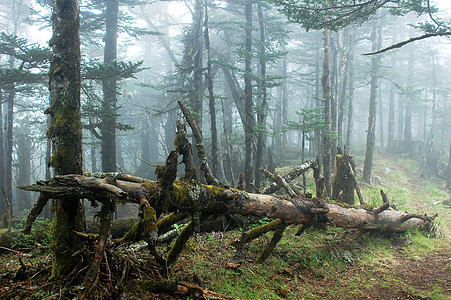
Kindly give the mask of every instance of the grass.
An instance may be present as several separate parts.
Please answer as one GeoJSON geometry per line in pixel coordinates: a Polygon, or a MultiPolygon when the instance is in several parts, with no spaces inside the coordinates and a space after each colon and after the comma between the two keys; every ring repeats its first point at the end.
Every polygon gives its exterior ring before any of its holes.
{"type": "MultiPolygon", "coordinates": [[[[174,276],[182,280],[201,278],[202,287],[221,293],[245,299],[355,299],[370,298],[375,299],[406,298],[413,299],[423,297],[434,299],[450,299],[450,289],[449,280],[451,265],[442,261],[438,267],[439,257],[451,252],[449,237],[451,217],[450,213],[441,203],[449,199],[442,182],[419,178],[419,163],[406,158],[388,157],[377,153],[373,171],[374,175],[378,176],[385,182],[385,186],[376,186],[362,185],[362,193],[369,204],[378,205],[382,203],[380,189],[384,190],[390,201],[398,209],[416,213],[438,214],[436,222],[441,238],[431,238],[431,235],[414,231],[391,237],[365,235],[350,241],[348,231],[340,228],[311,228],[299,237],[295,235],[297,228],[289,227],[270,258],[263,265],[257,265],[253,262],[272,235],[264,236],[246,246],[247,259],[240,267],[228,267],[227,263],[233,258],[234,249],[230,248],[229,243],[240,236],[239,231],[201,235],[192,243],[196,257],[185,253],[179,263],[181,266],[194,265],[194,270],[188,277],[183,273],[175,272],[174,276]],[[428,275],[433,268],[438,268],[434,275],[428,275]],[[420,265],[417,271],[410,269],[420,265]],[[405,277],[413,271],[418,273],[405,277]],[[431,263],[423,267],[422,263],[431,263]],[[352,260],[344,258],[351,256],[352,260]]],[[[313,183],[310,173],[307,177],[309,190],[314,194],[313,183]]],[[[278,171],[281,175],[291,169],[287,167],[278,171]]],[[[356,157],[357,167],[364,158],[356,157]]]]}
{"type": "MultiPolygon", "coordinates": [[[[389,237],[377,235],[365,235],[352,239],[350,232],[341,228],[309,228],[300,236],[295,235],[298,229],[296,226],[289,226],[273,253],[264,264],[256,264],[255,260],[271,238],[272,234],[265,235],[245,245],[246,257],[239,266],[232,263],[236,250],[229,244],[240,237],[241,231],[218,232],[202,234],[197,234],[189,240],[178,262],[168,275],[169,279],[189,282],[215,292],[244,299],[394,299],[416,299],[427,297],[431,299],[450,299],[451,287],[449,281],[451,274],[451,264],[447,260],[451,251],[448,235],[450,231],[451,213],[441,203],[449,199],[449,195],[444,191],[442,182],[419,179],[419,164],[413,160],[376,154],[373,174],[379,177],[385,182],[386,186],[372,186],[362,185],[362,191],[367,203],[374,205],[381,205],[380,188],[384,190],[390,200],[398,209],[416,213],[427,212],[429,216],[438,213],[436,224],[442,234],[437,238],[415,231],[389,237]]],[[[21,267],[16,254],[0,256],[0,273],[21,267]]],[[[32,266],[44,257],[37,252],[33,258],[24,258],[23,263],[32,266]]],[[[314,184],[311,174],[307,174],[308,190],[314,194],[314,184]]],[[[34,295],[34,300],[53,296],[43,293],[34,295]]],[[[270,220],[260,219],[250,226],[258,226],[270,220]]],[[[361,166],[362,157],[356,157],[357,167],[361,166]]],[[[282,174],[292,168],[277,171],[282,174]]]]}

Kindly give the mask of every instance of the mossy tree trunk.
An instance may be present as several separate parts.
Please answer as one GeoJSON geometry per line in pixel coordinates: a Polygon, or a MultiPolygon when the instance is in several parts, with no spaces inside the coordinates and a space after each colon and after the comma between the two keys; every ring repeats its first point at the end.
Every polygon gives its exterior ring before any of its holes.
{"type": "MultiPolygon", "coordinates": [[[[49,74],[50,106],[45,112],[51,116],[51,123],[48,130],[48,136],[52,141],[53,154],[50,160],[51,165],[57,175],[82,173],[82,129],[80,107],[80,47],[79,28],[80,24],[78,0],[54,0],[53,5],[53,36],[50,42],[53,52],[49,74]]],[[[62,278],[72,271],[79,261],[73,254],[82,247],[82,243],[73,231],[81,231],[83,227],[83,217],[81,201],[76,194],[57,199],[54,207],[55,211],[52,227],[52,239],[51,248],[53,252],[53,261],[52,278],[58,279],[62,278]]]]}

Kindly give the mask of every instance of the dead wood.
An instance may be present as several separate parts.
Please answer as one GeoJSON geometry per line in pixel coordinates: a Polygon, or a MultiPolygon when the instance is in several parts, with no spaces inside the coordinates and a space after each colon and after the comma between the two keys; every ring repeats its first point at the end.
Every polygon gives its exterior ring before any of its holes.
{"type": "Polygon", "coordinates": [[[190,126],[194,137],[196,141],[196,147],[200,165],[202,171],[206,180],[207,184],[218,186],[225,186],[219,182],[217,178],[212,173],[208,163],[206,152],[203,142],[202,136],[196,124],[189,108],[180,101],[177,101],[184,115],[186,120],[190,126]]]}
{"type": "MultiPolygon", "coordinates": [[[[305,224],[309,222],[318,206],[314,200],[298,196],[293,200],[275,196],[247,193],[233,189],[222,188],[205,185],[188,183],[182,180],[174,182],[175,193],[171,203],[165,205],[168,211],[187,210],[191,209],[199,212],[206,211],[212,213],[218,209],[223,213],[236,213],[246,216],[268,217],[275,219],[279,218],[288,223],[305,224]],[[192,194],[192,190],[196,190],[196,195],[192,194]]],[[[108,184],[104,179],[86,177],[79,175],[57,176],[47,181],[40,181],[34,185],[20,188],[27,190],[46,192],[53,198],[63,198],[69,194],[73,193],[87,197],[91,197],[94,192],[101,202],[102,195],[111,195],[110,191],[116,191],[120,201],[125,202],[139,203],[141,197],[145,198],[152,207],[157,207],[160,200],[161,186],[156,182],[149,182],[142,184],[117,180],[108,184]]],[[[425,221],[424,218],[413,217],[404,222],[398,222],[410,214],[390,208],[375,216],[371,208],[361,207],[324,202],[324,208],[330,224],[334,226],[349,228],[360,228],[370,230],[381,230],[389,232],[402,232],[408,229],[430,225],[430,221],[425,221]]]]}
{"type": "Polygon", "coordinates": [[[276,173],[273,174],[267,170],[263,168],[258,169],[269,179],[273,180],[277,185],[278,187],[282,188],[287,192],[289,196],[293,198],[297,196],[298,192],[297,194],[292,187],[287,183],[283,177],[276,173]]]}
{"type": "Polygon", "coordinates": [[[100,268],[100,265],[105,255],[105,251],[107,244],[108,237],[111,225],[114,209],[114,200],[109,203],[104,203],[101,208],[99,216],[100,220],[100,228],[99,237],[97,241],[97,247],[90,266],[86,274],[82,285],[85,288],[80,291],[77,297],[80,300],[88,298],[89,294],[96,284],[98,280],[100,268]]]}
{"type": "MultiPolygon", "coordinates": [[[[298,167],[292,168],[294,169],[290,171],[284,175],[280,176],[288,183],[295,179],[303,174],[311,168],[317,168],[317,162],[315,161],[306,161],[298,167]]],[[[259,191],[263,194],[269,194],[273,193],[282,187],[280,186],[275,182],[273,182],[259,191]]]]}
{"type": "Polygon", "coordinates": [[[285,230],[287,226],[287,224],[282,221],[275,230],[273,234],[273,236],[270,242],[268,243],[260,254],[256,261],[258,263],[263,263],[270,255],[275,247],[282,237],[285,230]]]}
{"type": "Polygon", "coordinates": [[[40,214],[47,203],[49,199],[49,198],[46,194],[42,193],[41,193],[38,199],[36,204],[33,207],[27,218],[23,231],[24,234],[30,234],[32,226],[33,223],[40,214]]]}
{"type": "Polygon", "coordinates": [[[140,289],[151,292],[156,293],[163,293],[176,294],[181,296],[188,297],[196,299],[203,299],[220,300],[218,299],[228,300],[239,299],[234,297],[231,297],[213,292],[202,288],[196,285],[184,282],[180,282],[167,280],[144,280],[140,285],[140,289]]]}

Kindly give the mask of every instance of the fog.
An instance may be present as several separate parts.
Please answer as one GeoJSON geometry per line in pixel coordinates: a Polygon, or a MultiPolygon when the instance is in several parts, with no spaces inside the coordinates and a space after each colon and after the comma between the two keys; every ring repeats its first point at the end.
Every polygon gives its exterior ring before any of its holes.
{"type": "MultiPolygon", "coordinates": [[[[257,167],[269,167],[273,158],[276,167],[297,165],[308,159],[319,159],[322,165],[325,159],[333,157],[338,148],[361,158],[385,151],[422,160],[431,167],[425,175],[445,178],[451,138],[451,76],[450,5],[448,1],[435,1],[440,9],[435,13],[392,15],[387,8],[380,8],[365,21],[359,20],[330,32],[329,66],[330,94],[325,93],[325,30],[306,29],[300,22],[287,22],[287,17],[268,3],[256,1],[252,6],[250,44],[246,44],[246,26],[245,5],[239,1],[208,1],[208,6],[202,1],[158,1],[145,4],[140,1],[119,2],[118,25],[110,28],[117,37],[117,43],[109,44],[105,31],[105,17],[108,13],[103,2],[82,0],[80,4],[81,20],[82,88],[81,92],[83,132],[83,169],[87,172],[121,172],[155,180],[155,165],[162,164],[174,146],[177,119],[184,122],[177,101],[188,104],[201,131],[214,176],[234,186],[242,172],[252,187],[264,186],[257,167]],[[425,38],[376,55],[367,54],[425,34],[421,24],[435,24],[446,33],[442,36],[425,38]],[[325,155],[324,125],[326,101],[330,107],[329,155],[325,155]],[[374,131],[375,148],[368,144],[369,131],[374,131]],[[112,127],[106,127],[105,122],[113,122],[112,127]],[[113,142],[106,141],[107,136],[112,136],[113,142]],[[246,78],[252,83],[248,90],[246,78]],[[111,96],[104,96],[109,88],[111,96]]],[[[50,0],[2,0],[0,4],[1,39],[0,172],[0,216],[6,209],[5,195],[12,203],[15,215],[23,215],[37,197],[14,188],[54,175],[50,167],[50,143],[46,135],[49,119],[44,112],[49,105],[48,70],[49,41],[52,35],[50,0]]]]}

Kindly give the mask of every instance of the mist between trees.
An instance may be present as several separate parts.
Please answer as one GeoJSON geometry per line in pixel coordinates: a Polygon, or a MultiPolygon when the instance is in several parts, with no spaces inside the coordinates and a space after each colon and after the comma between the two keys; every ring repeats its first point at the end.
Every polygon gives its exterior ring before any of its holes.
{"type": "MultiPolygon", "coordinates": [[[[189,106],[203,138],[212,173],[221,181],[236,186],[242,172],[246,191],[253,191],[264,185],[260,167],[275,168],[318,157],[325,177],[325,196],[330,195],[333,158],[339,149],[346,148],[347,153],[364,155],[363,180],[372,181],[372,164],[375,148],[424,160],[423,177],[437,176],[451,181],[448,158],[451,136],[449,21],[426,1],[394,1],[388,6],[384,1],[372,0],[370,5],[359,4],[356,8],[349,7],[327,8],[327,3],[318,2],[316,6],[300,0],[295,7],[287,1],[170,1],[152,2],[132,0],[128,1],[80,1],[81,85],[82,159],[77,159],[72,173],[117,171],[155,180],[155,165],[163,163],[174,146],[177,120],[183,120],[176,101],[181,101],[189,106]],[[381,50],[381,55],[363,55],[381,50]],[[384,51],[393,44],[394,50],[384,51]]],[[[51,144],[59,133],[50,124],[49,115],[55,118],[48,88],[50,60],[59,59],[42,38],[52,25],[50,1],[15,0],[2,3],[0,50],[0,102],[0,215],[10,210],[14,216],[24,216],[37,196],[16,189],[15,185],[26,185],[33,181],[52,177],[56,159],[51,144]]],[[[62,130],[68,130],[76,126],[69,123],[62,130]]],[[[195,164],[202,164],[195,155],[195,164]]],[[[56,45],[53,37],[49,46],[56,45]]]]}

